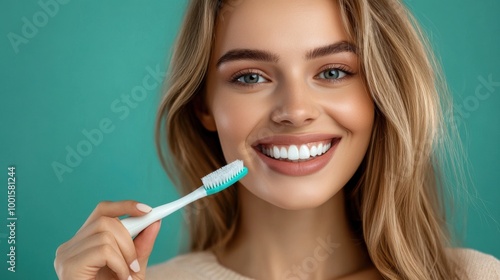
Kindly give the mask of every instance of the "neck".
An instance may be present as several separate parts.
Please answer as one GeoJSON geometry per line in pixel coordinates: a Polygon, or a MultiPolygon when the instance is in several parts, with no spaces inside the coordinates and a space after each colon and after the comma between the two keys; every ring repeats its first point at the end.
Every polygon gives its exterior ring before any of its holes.
{"type": "Polygon", "coordinates": [[[351,274],[369,267],[371,263],[361,242],[350,229],[345,209],[344,195],[341,191],[321,206],[312,209],[298,210],[284,210],[266,202],[253,195],[244,188],[239,188],[239,194],[241,209],[240,222],[233,239],[223,248],[219,249],[215,252],[221,264],[242,274],[257,279],[329,279],[336,278],[351,274]]]}

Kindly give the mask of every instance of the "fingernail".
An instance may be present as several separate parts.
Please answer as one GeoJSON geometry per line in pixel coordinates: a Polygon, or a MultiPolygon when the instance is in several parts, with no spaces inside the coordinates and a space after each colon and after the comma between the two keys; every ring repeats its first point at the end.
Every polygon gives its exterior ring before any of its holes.
{"type": "Polygon", "coordinates": [[[132,276],[129,275],[127,279],[128,280],[133,280],[132,276]]]}
{"type": "Polygon", "coordinates": [[[147,205],[142,203],[138,203],[137,205],[136,203],[136,208],[142,212],[147,213],[149,213],[152,209],[151,207],[147,205]]]}
{"type": "Polygon", "coordinates": [[[140,271],[140,267],[137,259],[135,259],[130,265],[131,270],[135,272],[136,273],[140,271]]]}

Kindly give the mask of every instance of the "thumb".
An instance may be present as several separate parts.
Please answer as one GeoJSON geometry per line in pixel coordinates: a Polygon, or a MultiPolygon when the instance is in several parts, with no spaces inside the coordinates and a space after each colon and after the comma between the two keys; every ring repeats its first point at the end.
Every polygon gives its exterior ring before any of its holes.
{"type": "MultiPolygon", "coordinates": [[[[161,225],[161,219],[146,228],[134,239],[134,244],[136,249],[137,259],[140,266],[140,270],[137,274],[137,277],[140,273],[143,277],[145,274],[148,261],[161,225]]],[[[140,279],[144,278],[139,277],[140,279]]]]}

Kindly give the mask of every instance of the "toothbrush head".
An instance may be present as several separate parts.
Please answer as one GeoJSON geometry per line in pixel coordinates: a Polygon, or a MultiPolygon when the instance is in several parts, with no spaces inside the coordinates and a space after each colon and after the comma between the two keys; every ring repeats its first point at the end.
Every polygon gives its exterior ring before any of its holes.
{"type": "Polygon", "coordinates": [[[236,160],[231,163],[224,166],[207,175],[202,178],[203,186],[208,196],[219,192],[225,189],[238,181],[244,177],[248,173],[248,169],[243,165],[243,160],[236,160]]]}

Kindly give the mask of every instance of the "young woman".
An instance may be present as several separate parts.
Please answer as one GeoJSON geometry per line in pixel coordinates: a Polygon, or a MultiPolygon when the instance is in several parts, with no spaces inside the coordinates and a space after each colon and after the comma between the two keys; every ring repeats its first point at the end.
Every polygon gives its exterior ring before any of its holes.
{"type": "Polygon", "coordinates": [[[432,58],[414,21],[402,4],[395,0],[238,0],[234,1],[192,0],[172,58],[167,91],[159,111],[157,140],[163,163],[184,194],[199,186],[199,178],[236,159],[242,159],[250,173],[235,186],[198,202],[200,211],[190,215],[190,248],[192,252],[146,270],[147,263],[160,223],[153,224],[132,240],[116,217],[127,214],[137,216],[151,211],[148,206],[133,201],[105,202],[100,204],[73,238],[58,248],[54,267],[61,279],[394,279],[500,279],[500,262],[491,256],[467,249],[452,249],[446,225],[437,151],[441,140],[446,138],[442,111],[444,96],[438,89],[438,78],[432,58]],[[164,150],[168,142],[169,154],[164,150]]]}

